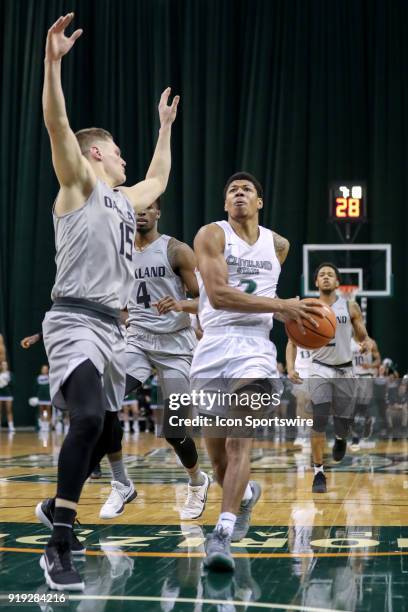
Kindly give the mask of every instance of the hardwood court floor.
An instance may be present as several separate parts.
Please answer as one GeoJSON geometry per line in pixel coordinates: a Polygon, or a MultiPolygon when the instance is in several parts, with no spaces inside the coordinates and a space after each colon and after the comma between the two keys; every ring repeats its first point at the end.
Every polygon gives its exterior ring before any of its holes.
{"type": "MultiPolygon", "coordinates": [[[[124,437],[124,450],[128,472],[137,486],[138,496],[115,521],[102,521],[98,516],[100,507],[110,492],[109,464],[103,463],[103,479],[86,483],[78,513],[81,525],[76,532],[87,544],[87,556],[76,564],[86,580],[86,593],[70,597],[69,610],[245,610],[268,609],[293,610],[386,610],[390,612],[408,610],[405,600],[408,568],[408,510],[407,441],[377,443],[375,447],[348,454],[341,464],[331,464],[328,473],[328,494],[312,495],[311,488],[310,454],[283,443],[255,442],[252,457],[252,476],[262,484],[263,494],[253,513],[252,525],[248,537],[233,546],[237,569],[233,575],[207,573],[202,566],[204,537],[209,526],[214,524],[219,512],[220,490],[216,484],[211,485],[206,509],[200,521],[181,523],[177,509],[184,501],[186,490],[184,474],[166,443],[150,434],[124,437]]],[[[18,433],[12,436],[2,432],[0,438],[0,592],[46,592],[37,559],[48,536],[47,529],[35,521],[34,508],[39,499],[54,494],[57,456],[62,437],[53,435],[44,439],[33,433],[18,433]]],[[[210,469],[203,448],[200,454],[204,469],[210,469]]],[[[26,604],[23,609],[40,609],[26,604]]]]}

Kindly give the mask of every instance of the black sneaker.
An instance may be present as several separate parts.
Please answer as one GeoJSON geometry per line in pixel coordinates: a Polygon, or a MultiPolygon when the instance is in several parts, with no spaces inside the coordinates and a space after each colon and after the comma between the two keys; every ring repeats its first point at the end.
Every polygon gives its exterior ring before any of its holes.
{"type": "Polygon", "coordinates": [[[333,460],[337,462],[341,461],[344,457],[346,452],[347,445],[347,441],[345,439],[337,438],[336,436],[335,441],[332,450],[332,454],[333,460]]]}
{"type": "Polygon", "coordinates": [[[315,493],[326,493],[327,491],[325,474],[320,471],[315,474],[313,481],[312,488],[312,492],[315,493]]]}
{"type": "Polygon", "coordinates": [[[97,464],[92,472],[90,476],[91,479],[100,479],[102,476],[102,472],[100,464],[97,464]]]}
{"type": "MultiPolygon", "coordinates": [[[[35,510],[35,513],[38,519],[47,527],[51,530],[53,529],[53,520],[55,508],[55,498],[48,498],[38,503],[35,510]]],[[[86,547],[80,542],[75,534],[74,530],[72,530],[72,534],[71,551],[73,555],[83,555],[86,551],[86,547]]]]}
{"type": "Polygon", "coordinates": [[[85,586],[83,581],[79,574],[73,565],[71,551],[68,544],[55,545],[47,545],[45,551],[40,560],[40,566],[44,571],[44,575],[49,588],[61,591],[65,590],[74,591],[83,591],[85,586]]]}

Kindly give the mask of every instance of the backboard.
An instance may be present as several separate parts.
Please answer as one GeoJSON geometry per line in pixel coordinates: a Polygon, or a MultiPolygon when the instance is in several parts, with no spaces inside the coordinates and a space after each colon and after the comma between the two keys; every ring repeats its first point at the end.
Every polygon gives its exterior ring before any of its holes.
{"type": "Polygon", "coordinates": [[[303,265],[301,294],[306,297],[318,296],[318,292],[315,287],[314,280],[314,271],[322,262],[329,262],[335,264],[340,271],[342,285],[358,285],[358,297],[392,297],[392,252],[390,244],[303,244],[303,265]]]}

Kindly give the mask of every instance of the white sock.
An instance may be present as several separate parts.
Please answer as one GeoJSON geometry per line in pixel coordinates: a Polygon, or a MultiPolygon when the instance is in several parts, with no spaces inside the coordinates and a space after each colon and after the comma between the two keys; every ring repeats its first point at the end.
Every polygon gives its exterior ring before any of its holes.
{"type": "Polygon", "coordinates": [[[206,481],[205,475],[200,469],[199,465],[197,463],[197,465],[194,469],[188,470],[189,478],[189,484],[192,486],[202,486],[206,481]]]}
{"type": "Polygon", "coordinates": [[[318,472],[324,473],[324,468],[323,464],[319,466],[318,467],[315,463],[314,468],[314,472],[315,476],[318,472]]]}
{"type": "Polygon", "coordinates": [[[228,512],[222,512],[219,517],[218,521],[216,525],[216,529],[221,528],[225,531],[231,536],[233,532],[236,520],[236,515],[228,512]]]}
{"type": "Polygon", "coordinates": [[[253,493],[249,483],[248,483],[245,490],[244,494],[242,498],[242,502],[246,503],[250,501],[252,499],[253,493]]]}

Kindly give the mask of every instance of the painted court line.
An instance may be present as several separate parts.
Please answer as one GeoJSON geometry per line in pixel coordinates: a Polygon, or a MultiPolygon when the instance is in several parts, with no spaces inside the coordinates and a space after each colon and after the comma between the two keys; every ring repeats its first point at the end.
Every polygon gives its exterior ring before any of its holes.
{"type": "Polygon", "coordinates": [[[214,599],[192,598],[180,598],[145,596],[122,596],[102,595],[98,596],[90,595],[70,595],[70,601],[90,600],[93,601],[103,600],[116,601],[165,602],[176,603],[191,603],[195,604],[200,603],[214,605],[224,605],[226,604],[248,608],[256,608],[282,610],[289,610],[305,612],[351,612],[345,610],[320,608],[305,606],[301,606],[289,604],[277,604],[266,602],[255,602],[214,599]]]}
{"type": "MultiPolygon", "coordinates": [[[[404,556],[408,555],[408,551],[372,552],[364,552],[348,551],[350,552],[326,553],[233,553],[232,556],[236,558],[250,558],[254,559],[263,558],[317,558],[358,557],[404,556]]],[[[169,558],[204,558],[205,553],[197,552],[190,553],[176,552],[155,552],[109,551],[109,554],[126,557],[146,557],[169,558]]],[[[0,547],[0,552],[8,552],[40,554],[44,553],[44,548],[28,548],[0,547]]],[[[88,556],[105,556],[106,552],[97,550],[87,550],[85,554],[88,556]]]]}

